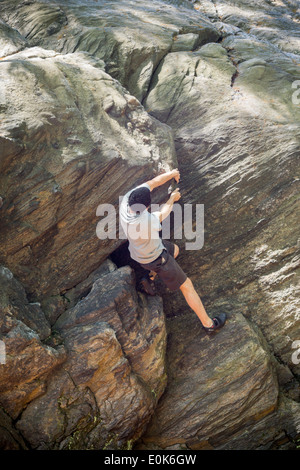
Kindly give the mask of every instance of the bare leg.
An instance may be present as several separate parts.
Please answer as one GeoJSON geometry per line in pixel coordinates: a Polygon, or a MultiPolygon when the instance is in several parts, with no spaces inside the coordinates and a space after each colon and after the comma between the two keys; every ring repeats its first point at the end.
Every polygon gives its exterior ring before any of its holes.
{"type": "Polygon", "coordinates": [[[202,323],[203,327],[210,327],[214,324],[212,320],[207,314],[200,298],[195,289],[191,280],[189,278],[181,285],[180,289],[184,296],[186,301],[191,308],[196,314],[202,323]]]}

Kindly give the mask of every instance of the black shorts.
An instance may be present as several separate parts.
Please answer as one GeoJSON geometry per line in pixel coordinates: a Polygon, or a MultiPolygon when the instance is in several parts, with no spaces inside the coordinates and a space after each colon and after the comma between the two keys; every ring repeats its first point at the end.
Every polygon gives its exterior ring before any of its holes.
{"type": "Polygon", "coordinates": [[[157,259],[150,263],[144,264],[140,264],[143,268],[152,271],[156,272],[159,277],[169,289],[173,291],[179,289],[182,284],[187,280],[187,276],[179,265],[174,258],[174,253],[175,247],[173,243],[167,240],[162,240],[165,247],[162,253],[157,259]]]}

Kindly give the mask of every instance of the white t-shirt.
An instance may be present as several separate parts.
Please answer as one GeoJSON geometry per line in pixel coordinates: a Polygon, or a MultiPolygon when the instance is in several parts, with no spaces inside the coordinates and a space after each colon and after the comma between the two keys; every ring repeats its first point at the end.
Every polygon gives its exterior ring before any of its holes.
{"type": "Polygon", "coordinates": [[[129,203],[128,203],[130,194],[136,189],[142,187],[150,189],[149,184],[145,183],[126,193],[120,205],[120,222],[125,234],[129,241],[129,249],[131,258],[140,263],[143,264],[149,263],[153,261],[160,255],[164,248],[162,241],[159,235],[161,228],[158,212],[149,213],[146,209],[141,213],[136,213],[130,210],[129,203]]]}

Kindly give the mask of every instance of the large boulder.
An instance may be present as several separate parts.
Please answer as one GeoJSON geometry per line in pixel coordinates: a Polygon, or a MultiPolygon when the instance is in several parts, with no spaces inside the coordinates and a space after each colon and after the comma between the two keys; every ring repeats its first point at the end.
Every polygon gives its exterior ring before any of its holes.
{"type": "MultiPolygon", "coordinates": [[[[208,44],[193,52],[175,52],[168,55],[158,67],[147,98],[144,103],[149,112],[173,128],[178,161],[182,177],[180,185],[183,202],[205,204],[205,240],[202,250],[185,250],[186,238],[177,241],[184,253],[178,260],[193,280],[209,311],[215,314],[222,306],[228,311],[241,312],[260,327],[276,355],[298,375],[300,366],[292,362],[292,344],[300,337],[299,310],[299,288],[297,280],[299,265],[299,250],[297,230],[299,206],[297,195],[299,188],[298,172],[300,111],[293,97],[293,85],[299,75],[298,66],[291,57],[267,43],[242,33],[228,35],[220,44],[208,44]]],[[[166,310],[170,316],[184,308],[182,296],[166,296],[166,310]]]]}
{"type": "Polygon", "coordinates": [[[104,60],[106,65],[106,71],[112,76],[117,79],[140,101],[146,94],[154,72],[157,66],[164,56],[173,49],[180,48],[191,50],[205,43],[217,40],[221,35],[212,23],[198,13],[186,2],[182,2],[185,7],[178,12],[178,2],[166,2],[157,1],[147,2],[139,0],[133,3],[123,0],[116,2],[108,2],[104,1],[96,2],[91,6],[89,2],[77,1],[68,2],[63,0],[56,4],[45,1],[34,2],[4,1],[1,6],[3,17],[10,25],[18,31],[33,45],[40,45],[44,47],[65,53],[72,53],[76,51],[85,51],[100,59],[104,60]]]}
{"type": "Polygon", "coordinates": [[[1,110],[5,117],[1,122],[1,195],[3,202],[0,215],[2,228],[1,251],[1,260],[23,284],[27,292],[35,299],[62,293],[83,281],[122,241],[116,238],[99,241],[96,234],[96,228],[99,218],[96,214],[98,204],[112,203],[118,210],[119,197],[132,187],[149,179],[158,172],[176,165],[171,129],[148,115],[136,98],[132,96],[114,79],[104,71],[102,62],[82,53],[62,55],[36,47],[32,47],[8,57],[0,63],[1,86],[5,86],[1,95],[1,110]]]}
{"type": "MultiPolygon", "coordinates": [[[[166,332],[162,302],[159,297],[149,298],[136,292],[134,274],[129,266],[104,273],[96,279],[90,292],[74,306],[61,315],[53,327],[51,335],[42,342],[37,332],[24,324],[13,310],[12,301],[3,306],[1,313],[1,336],[6,348],[6,362],[1,365],[0,402],[5,411],[0,430],[1,437],[0,442],[3,448],[62,449],[93,449],[130,447],[143,433],[166,386],[165,352],[166,346],[166,332]],[[10,421],[10,417],[15,422],[13,427],[10,421]]],[[[18,289],[13,293],[18,297],[18,289]]]]}
{"type": "MultiPolygon", "coordinates": [[[[205,204],[205,242],[202,250],[185,250],[187,239],[177,240],[182,252],[179,262],[192,279],[209,313],[214,314],[223,309],[234,317],[240,312],[259,326],[273,353],[278,358],[282,368],[277,370],[281,385],[293,399],[299,400],[299,385],[293,374],[299,375],[299,363],[293,359],[293,344],[300,337],[298,272],[299,266],[299,247],[297,235],[298,192],[299,122],[300,114],[295,97],[295,84],[300,75],[294,55],[283,52],[278,48],[276,30],[272,41],[249,33],[230,17],[229,25],[219,24],[223,31],[223,40],[218,44],[208,44],[195,51],[180,51],[168,54],[157,68],[144,104],[151,114],[172,127],[174,133],[177,156],[182,177],[180,186],[184,202],[205,204]]],[[[238,438],[230,444],[226,439],[227,428],[234,435],[234,407],[230,406],[230,423],[224,415],[225,428],[222,422],[222,412],[208,412],[207,416],[218,415],[218,419],[201,421],[201,414],[206,405],[204,392],[198,397],[199,380],[187,379],[192,388],[179,387],[174,371],[174,380],[157,411],[156,417],[146,435],[145,442],[165,447],[177,443],[198,447],[203,445],[219,448],[257,448],[264,443],[268,448],[275,439],[275,429],[283,431],[289,422],[291,440],[299,431],[299,409],[289,402],[284,413],[280,408],[267,419],[269,434],[263,436],[252,422],[251,442],[247,441],[249,422],[240,422],[238,438]],[[177,432],[176,417],[183,413],[171,413],[173,397],[175,402],[187,403],[186,412],[187,418],[177,432]],[[190,412],[188,403],[198,404],[190,412]]],[[[165,310],[170,317],[186,312],[182,295],[164,295],[165,310]]],[[[211,394],[208,407],[219,405],[226,415],[226,390],[224,396],[211,394]]],[[[269,399],[274,400],[275,384],[262,400],[261,417],[267,412],[269,399]]],[[[228,18],[219,14],[232,6],[214,1],[217,10],[215,20],[224,21],[228,18]]],[[[174,362],[199,354],[175,353],[169,352],[174,362]]],[[[189,317],[184,314],[181,329],[189,328],[189,317]]],[[[208,387],[213,375],[208,364],[209,375],[203,388],[208,387]]],[[[224,343],[222,350],[225,363],[228,350],[224,343]]],[[[229,389],[234,389],[232,381],[229,389]]]]}
{"type": "Polygon", "coordinates": [[[299,4],[294,0],[290,0],[285,2],[262,0],[255,0],[253,3],[246,0],[236,0],[233,2],[225,2],[222,0],[209,0],[199,1],[197,0],[193,2],[196,9],[205,14],[212,20],[216,22],[220,21],[233,28],[242,30],[262,41],[273,44],[278,48],[290,54],[295,54],[295,60],[298,53],[299,55],[300,39],[300,35],[298,26],[300,17],[299,4]]]}
{"type": "MultiPolygon", "coordinates": [[[[151,423],[142,439],[144,444],[149,447],[154,444],[160,448],[168,448],[179,444],[187,448],[199,449],[203,448],[218,448],[228,442],[237,430],[247,429],[277,408],[278,389],[276,376],[270,355],[264,344],[248,322],[241,314],[231,316],[224,329],[213,338],[207,336],[195,318],[189,318],[190,328],[186,327],[186,316],[168,320],[168,384],[167,389],[159,403],[151,423]]],[[[247,448],[255,448],[257,442],[253,439],[247,448]]]]}
{"type": "MultiPolygon", "coordinates": [[[[140,447],[155,448],[226,449],[295,447],[300,430],[299,413],[299,365],[292,345],[300,338],[297,277],[299,264],[297,178],[299,149],[299,13],[294,2],[200,0],[173,0],[100,2],[52,0],[27,1],[7,0],[0,2],[0,102],[1,188],[0,192],[2,281],[1,340],[5,342],[7,355],[0,391],[0,442],[3,448],[70,449],[129,448],[144,434],[140,447]],[[205,204],[205,235],[203,249],[186,249],[187,235],[178,241],[180,252],[179,260],[201,296],[209,314],[227,311],[229,319],[224,329],[210,341],[200,329],[199,320],[190,312],[181,294],[162,289],[163,300],[138,294],[132,269],[124,266],[117,270],[107,258],[110,254],[120,267],[120,254],[128,257],[127,246],[117,239],[98,240],[96,233],[98,204],[108,203],[117,208],[119,196],[132,187],[173,166],[180,166],[182,203],[205,204]],[[168,318],[169,341],[167,350],[163,310],[168,318]],[[168,360],[169,380],[167,390],[165,354],[168,360]]],[[[165,188],[154,197],[162,202],[165,188]]]]}
{"type": "Polygon", "coordinates": [[[0,379],[0,403],[13,420],[17,419],[28,403],[45,392],[47,377],[66,359],[65,350],[62,344],[57,349],[43,343],[51,333],[50,326],[46,319],[44,314],[39,305],[29,303],[23,288],[8,269],[1,265],[0,272],[1,291],[0,302],[0,334],[1,342],[5,345],[4,356],[4,361],[0,363],[1,372],[0,379]]]}

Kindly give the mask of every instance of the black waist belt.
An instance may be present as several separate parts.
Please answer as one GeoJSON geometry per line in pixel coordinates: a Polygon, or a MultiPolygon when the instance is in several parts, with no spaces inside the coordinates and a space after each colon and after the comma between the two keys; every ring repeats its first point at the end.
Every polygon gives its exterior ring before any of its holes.
{"type": "Polygon", "coordinates": [[[158,257],[154,260],[150,263],[152,263],[156,262],[158,259],[159,261],[159,259],[162,255],[163,251],[164,251],[166,250],[162,250],[162,251],[158,257]]]}
{"type": "MultiPolygon", "coordinates": [[[[161,258],[165,251],[166,254],[167,252],[168,251],[164,248],[158,257],[150,263],[149,264],[155,263],[157,261],[161,258]]],[[[166,262],[166,260],[162,260],[165,262],[166,262]]]]}

